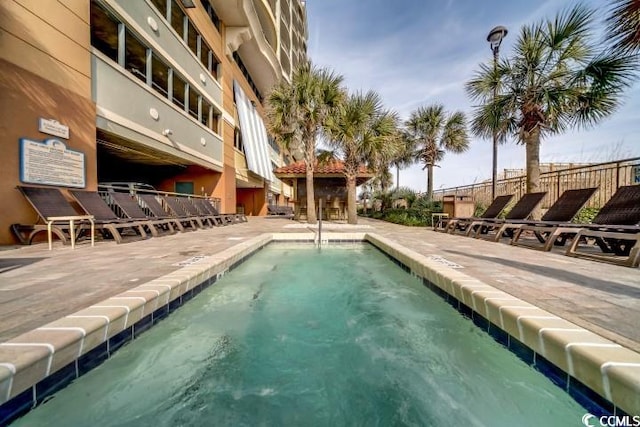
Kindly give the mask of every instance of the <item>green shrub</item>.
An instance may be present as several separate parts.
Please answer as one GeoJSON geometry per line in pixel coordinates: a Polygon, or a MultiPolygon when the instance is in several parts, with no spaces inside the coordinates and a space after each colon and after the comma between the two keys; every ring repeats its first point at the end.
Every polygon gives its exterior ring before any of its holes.
{"type": "Polygon", "coordinates": [[[387,209],[384,211],[378,212],[374,212],[371,217],[375,219],[379,219],[398,224],[410,226],[431,226],[431,210],[411,208],[399,208],[397,209],[387,209]]]}
{"type": "Polygon", "coordinates": [[[572,222],[575,223],[583,224],[587,223],[591,223],[592,221],[599,212],[599,208],[589,208],[587,207],[580,210],[579,212],[574,218],[572,222]]]}

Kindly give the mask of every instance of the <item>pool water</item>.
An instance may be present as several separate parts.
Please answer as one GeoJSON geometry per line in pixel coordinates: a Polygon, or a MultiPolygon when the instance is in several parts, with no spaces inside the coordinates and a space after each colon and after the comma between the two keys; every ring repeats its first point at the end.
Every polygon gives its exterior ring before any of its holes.
{"type": "Polygon", "coordinates": [[[403,425],[426,426],[555,426],[578,425],[585,410],[559,388],[499,344],[375,248],[364,244],[316,248],[310,246],[272,243],[160,323],[123,348],[110,359],[53,396],[50,400],[13,423],[18,426],[262,426],[378,426],[403,425]]]}

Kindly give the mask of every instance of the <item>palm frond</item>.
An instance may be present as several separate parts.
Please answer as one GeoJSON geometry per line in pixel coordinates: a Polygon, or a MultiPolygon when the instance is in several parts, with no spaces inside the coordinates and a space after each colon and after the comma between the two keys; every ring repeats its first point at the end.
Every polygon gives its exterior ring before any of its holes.
{"type": "Polygon", "coordinates": [[[607,35],[611,40],[614,48],[619,49],[624,53],[629,54],[640,52],[640,1],[636,0],[613,0],[606,20],[607,28],[606,27],[607,35]]]}

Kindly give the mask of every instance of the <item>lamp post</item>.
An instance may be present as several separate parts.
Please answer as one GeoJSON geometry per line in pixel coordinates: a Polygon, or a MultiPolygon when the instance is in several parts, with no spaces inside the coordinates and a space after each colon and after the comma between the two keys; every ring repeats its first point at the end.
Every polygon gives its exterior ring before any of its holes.
{"type": "MultiPolygon", "coordinates": [[[[503,26],[496,26],[488,33],[487,40],[490,44],[493,55],[494,74],[497,70],[497,66],[499,54],[499,49],[502,41],[508,32],[507,28],[503,26]]],[[[494,125],[493,130],[493,145],[492,168],[492,181],[491,200],[494,200],[496,195],[497,175],[497,165],[498,143],[498,133],[497,126],[494,125]]],[[[497,94],[497,83],[493,92],[493,100],[495,101],[497,94]]]]}

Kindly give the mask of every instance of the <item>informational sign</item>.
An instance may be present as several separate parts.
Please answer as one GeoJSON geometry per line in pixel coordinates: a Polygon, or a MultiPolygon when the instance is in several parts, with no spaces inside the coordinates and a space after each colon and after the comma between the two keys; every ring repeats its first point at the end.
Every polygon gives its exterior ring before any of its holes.
{"type": "Polygon", "coordinates": [[[632,171],[632,180],[634,184],[640,184],[640,165],[635,165],[637,166],[633,166],[632,171]]]}
{"type": "Polygon", "coordinates": [[[69,139],[69,127],[58,122],[57,120],[40,118],[38,124],[38,130],[43,133],[56,136],[67,139],[69,139]]]}
{"type": "Polygon", "coordinates": [[[20,142],[20,181],[26,183],[81,188],[86,187],[85,176],[85,157],[84,153],[68,149],[64,142],[54,139],[38,141],[22,138],[20,142]]]}

